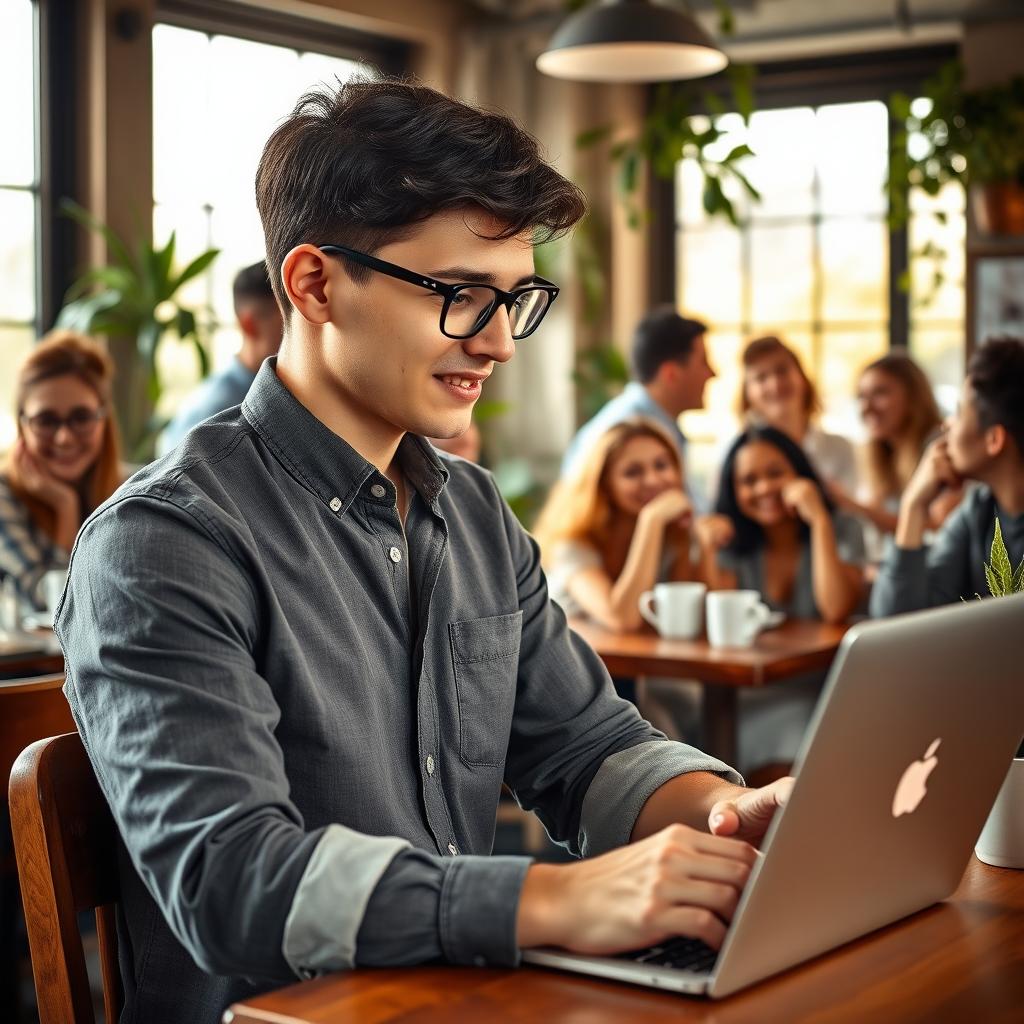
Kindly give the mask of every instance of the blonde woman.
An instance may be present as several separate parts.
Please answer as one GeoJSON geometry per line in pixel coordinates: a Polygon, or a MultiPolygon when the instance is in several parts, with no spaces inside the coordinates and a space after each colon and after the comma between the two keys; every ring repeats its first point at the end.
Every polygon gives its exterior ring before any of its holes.
{"type": "Polygon", "coordinates": [[[613,631],[633,631],[641,626],[638,598],[657,581],[695,579],[689,553],[692,507],[683,487],[683,476],[675,443],[657,423],[636,417],[611,427],[591,448],[575,474],[559,483],[542,511],[534,531],[541,550],[552,597],[561,604],[568,615],[585,615],[613,631]]]}
{"type": "Polygon", "coordinates": [[[83,520],[116,489],[120,481],[118,435],[111,408],[112,361],[100,344],[70,331],[53,332],[29,353],[17,371],[16,398],[17,438],[0,473],[0,576],[13,578],[21,601],[41,610],[46,607],[40,584],[47,571],[66,568],[71,548],[83,520]]]}
{"type": "Polygon", "coordinates": [[[857,486],[857,469],[854,448],[846,438],[823,431],[816,423],[821,410],[821,401],[814,383],[806,373],[796,352],[776,336],[766,336],[749,341],[742,354],[743,381],[740,399],[740,413],[745,424],[772,427],[784,433],[803,449],[817,474],[830,490],[834,488],[852,496],[857,486]]]}
{"type": "MultiPolygon", "coordinates": [[[[892,533],[896,526],[900,497],[914,473],[928,443],[940,433],[943,420],[928,379],[916,362],[906,352],[894,351],[868,365],[861,373],[857,391],[861,416],[869,438],[863,452],[863,485],[859,501],[845,503],[848,509],[868,520],[882,533],[892,533]]],[[[936,529],[962,498],[962,489],[957,489],[931,504],[928,524],[936,529]]]]}

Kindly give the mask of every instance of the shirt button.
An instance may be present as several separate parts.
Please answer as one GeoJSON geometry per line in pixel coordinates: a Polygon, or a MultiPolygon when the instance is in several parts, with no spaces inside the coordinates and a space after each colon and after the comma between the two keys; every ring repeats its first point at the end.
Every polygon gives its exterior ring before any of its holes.
{"type": "Polygon", "coordinates": [[[396,547],[392,546],[389,551],[389,556],[393,563],[399,563],[402,558],[402,552],[396,547]]]}
{"type": "Polygon", "coordinates": [[[385,496],[386,492],[385,488],[379,484],[373,484],[370,489],[372,495],[377,498],[381,498],[385,496]]]}
{"type": "Polygon", "coordinates": [[[448,850],[451,855],[454,856],[458,855],[458,850],[454,843],[448,843],[448,850]]]}
{"type": "Polygon", "coordinates": [[[428,775],[433,775],[435,768],[435,762],[432,755],[428,755],[426,759],[426,768],[428,775]]]}
{"type": "Polygon", "coordinates": [[[329,501],[329,506],[332,511],[337,512],[341,507],[342,504],[341,499],[335,496],[329,501]]]}

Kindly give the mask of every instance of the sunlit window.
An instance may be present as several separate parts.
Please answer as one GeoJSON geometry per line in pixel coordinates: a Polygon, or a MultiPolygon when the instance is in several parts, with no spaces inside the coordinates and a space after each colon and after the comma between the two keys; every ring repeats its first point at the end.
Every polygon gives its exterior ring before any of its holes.
{"type": "MultiPolygon", "coordinates": [[[[264,257],[264,239],[255,203],[254,184],[257,165],[267,138],[303,92],[320,83],[346,80],[367,67],[355,61],[159,24],[153,30],[154,149],[154,239],[160,244],[175,230],[180,264],[213,246],[222,251],[209,272],[183,288],[182,301],[202,310],[214,370],[229,362],[240,342],[232,307],[231,284],[236,271],[264,257]]],[[[165,388],[158,411],[168,415],[197,380],[198,367],[191,347],[166,344],[162,348],[161,375],[165,388]]]]}
{"type": "MultiPolygon", "coordinates": [[[[743,167],[763,199],[755,204],[732,192],[742,227],[707,218],[701,206],[702,178],[694,160],[680,162],[677,175],[677,304],[683,313],[704,320],[712,327],[712,353],[719,377],[708,386],[706,410],[687,414],[685,428],[694,441],[694,469],[707,475],[719,446],[736,432],[741,348],[751,337],[775,333],[796,349],[818,385],[825,405],[824,428],[856,437],[860,433],[854,396],[859,370],[890,347],[889,240],[883,184],[887,173],[888,113],[884,103],[872,101],[755,112],[746,128],[738,115],[726,114],[717,123],[729,132],[721,142],[724,153],[744,141],[755,153],[743,167]]],[[[912,349],[944,397],[962,374],[964,285],[963,277],[964,220],[962,190],[952,188],[935,197],[912,196],[912,218],[907,233],[912,254],[909,335],[912,349]],[[934,288],[936,260],[912,257],[930,240],[943,252],[941,287],[934,288]]]]}
{"type": "Polygon", "coordinates": [[[3,108],[2,141],[0,145],[0,316],[0,359],[5,370],[0,375],[0,451],[9,447],[16,434],[13,401],[14,376],[12,369],[34,343],[38,299],[36,294],[38,178],[35,139],[35,94],[36,54],[33,4],[28,0],[6,0],[0,7],[0,92],[3,108]]]}

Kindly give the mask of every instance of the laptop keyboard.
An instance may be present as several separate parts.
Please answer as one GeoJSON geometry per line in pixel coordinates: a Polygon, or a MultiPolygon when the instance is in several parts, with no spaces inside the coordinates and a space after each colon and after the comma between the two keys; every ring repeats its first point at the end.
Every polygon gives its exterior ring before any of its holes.
{"type": "Polygon", "coordinates": [[[620,954],[620,958],[647,965],[657,965],[697,973],[709,973],[714,965],[718,953],[699,939],[680,937],[649,948],[620,954]]]}

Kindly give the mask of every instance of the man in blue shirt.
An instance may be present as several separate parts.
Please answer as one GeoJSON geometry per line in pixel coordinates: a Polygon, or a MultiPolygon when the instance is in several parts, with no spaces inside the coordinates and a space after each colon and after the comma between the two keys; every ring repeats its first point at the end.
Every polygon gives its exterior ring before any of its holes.
{"type": "Polygon", "coordinates": [[[562,478],[574,474],[591,445],[611,427],[627,419],[638,416],[650,418],[666,428],[677,441],[681,463],[685,466],[686,439],[678,425],[678,417],[682,412],[703,407],[705,384],[716,375],[708,360],[705,344],[706,326],[699,321],[683,318],[670,305],[654,309],[642,319],[635,330],[631,353],[634,380],[628,384],[622,393],[611,400],[590,420],[580,428],[567,449],[562,464],[562,478]]]}
{"type": "Polygon", "coordinates": [[[263,361],[278,352],[282,340],[283,326],[281,312],[272,289],[265,262],[261,261],[239,271],[233,282],[233,297],[235,313],[242,336],[241,347],[230,364],[222,370],[209,376],[186,398],[174,418],[161,434],[158,443],[158,454],[164,454],[176,446],[192,427],[217,413],[240,404],[250,388],[263,361]]]}

